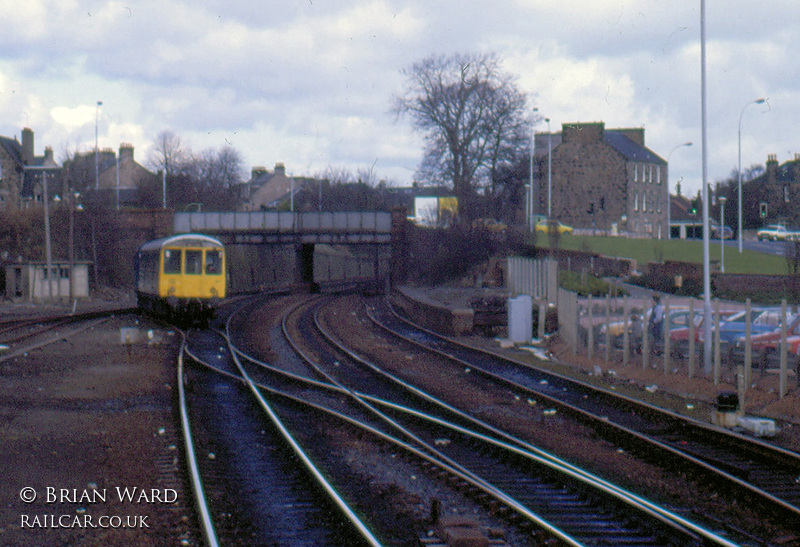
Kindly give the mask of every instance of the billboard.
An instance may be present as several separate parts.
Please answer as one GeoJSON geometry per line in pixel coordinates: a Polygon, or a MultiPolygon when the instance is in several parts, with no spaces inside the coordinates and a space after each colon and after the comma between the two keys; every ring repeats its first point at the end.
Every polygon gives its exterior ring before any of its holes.
{"type": "Polygon", "coordinates": [[[424,226],[436,226],[440,227],[449,225],[458,217],[458,201],[456,197],[450,196],[441,197],[427,196],[418,196],[414,198],[414,215],[413,219],[416,224],[424,226]]]}

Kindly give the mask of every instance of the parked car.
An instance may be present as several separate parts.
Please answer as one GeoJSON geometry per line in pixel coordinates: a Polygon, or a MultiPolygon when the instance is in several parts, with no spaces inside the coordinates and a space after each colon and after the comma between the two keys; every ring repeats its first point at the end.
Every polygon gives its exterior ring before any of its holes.
{"type": "MultiPolygon", "coordinates": [[[[629,335],[629,342],[631,346],[637,348],[642,346],[642,338],[644,325],[648,322],[652,309],[647,309],[643,319],[641,314],[636,313],[632,314],[627,323],[629,335]]],[[[625,321],[617,321],[609,323],[607,330],[605,325],[601,325],[597,339],[599,344],[605,344],[607,331],[608,331],[612,346],[616,348],[622,348],[624,344],[625,321]]],[[[667,332],[688,326],[688,320],[689,312],[688,308],[678,307],[680,308],[670,308],[667,319],[665,332],[667,332]]]]}
{"type": "MultiPolygon", "coordinates": [[[[684,358],[689,356],[690,329],[687,320],[687,325],[681,328],[670,330],[670,337],[671,353],[679,357],[684,358]]],[[[704,333],[705,313],[701,310],[695,312],[693,317],[695,350],[697,351],[701,350],[704,340],[704,333]]],[[[734,311],[720,311],[720,323],[722,324],[725,319],[733,315],[734,311]]],[[[711,317],[712,323],[712,328],[716,321],[716,312],[712,311],[711,317]]]]}
{"type": "Polygon", "coordinates": [[[542,219],[535,224],[535,232],[548,233],[552,231],[555,231],[560,234],[573,234],[573,228],[556,220],[552,220],[542,219]]]}
{"type": "Polygon", "coordinates": [[[767,240],[774,241],[785,241],[798,239],[798,233],[794,231],[790,231],[786,226],[775,224],[773,225],[769,225],[757,231],[757,236],[759,241],[767,240]]]}
{"type": "Polygon", "coordinates": [[[493,233],[503,233],[507,230],[508,226],[504,223],[492,218],[480,218],[473,221],[472,226],[474,228],[484,228],[493,233]]]}
{"type": "Polygon", "coordinates": [[[711,227],[711,237],[715,239],[733,239],[733,230],[728,226],[723,226],[715,225],[711,227]]]}
{"type": "MultiPolygon", "coordinates": [[[[745,335],[746,329],[746,311],[740,311],[725,318],[720,324],[720,342],[724,345],[730,345],[735,344],[736,340],[745,335]]],[[[751,335],[755,335],[773,330],[780,326],[780,310],[764,308],[764,309],[751,309],[751,335]]]]}
{"type": "MultiPolygon", "coordinates": [[[[766,368],[775,366],[779,363],[781,338],[780,317],[770,330],[751,337],[752,363],[756,366],[766,368]]],[[[790,316],[787,320],[787,351],[790,356],[796,356],[800,347],[800,314],[790,316]]],[[[746,341],[743,336],[737,339],[729,358],[732,362],[737,363],[743,362],[746,341]]]]}

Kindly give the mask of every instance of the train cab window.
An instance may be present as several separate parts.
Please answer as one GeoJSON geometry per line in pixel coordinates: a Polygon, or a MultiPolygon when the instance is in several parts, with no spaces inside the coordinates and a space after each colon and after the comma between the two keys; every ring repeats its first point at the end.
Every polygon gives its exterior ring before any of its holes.
{"type": "Polygon", "coordinates": [[[210,250],[206,251],[205,270],[206,274],[210,274],[217,275],[221,273],[222,265],[222,252],[214,250],[210,250]]]}
{"type": "Polygon", "coordinates": [[[200,275],[202,272],[202,251],[198,250],[186,250],[186,262],[185,273],[193,275],[200,275]]]}
{"type": "Polygon", "coordinates": [[[180,274],[181,272],[182,251],[174,249],[166,249],[164,252],[164,258],[163,260],[164,264],[163,268],[165,274],[180,274]]]}

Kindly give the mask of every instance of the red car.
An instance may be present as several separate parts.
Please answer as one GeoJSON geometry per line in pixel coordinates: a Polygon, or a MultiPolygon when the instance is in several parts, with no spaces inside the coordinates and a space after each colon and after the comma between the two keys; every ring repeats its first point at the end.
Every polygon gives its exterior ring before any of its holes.
{"type": "MultiPolygon", "coordinates": [[[[686,327],[674,329],[670,331],[670,337],[671,353],[683,358],[687,358],[689,354],[690,328],[687,325],[686,327]]],[[[704,321],[705,315],[701,309],[693,315],[694,331],[695,351],[701,351],[704,338],[704,321]]],[[[722,320],[735,312],[730,311],[719,312],[722,320]]],[[[712,311],[712,319],[716,313],[712,311]]]]}
{"type": "MultiPolygon", "coordinates": [[[[751,337],[752,357],[752,362],[760,365],[765,368],[778,365],[780,358],[781,329],[779,328],[774,330],[756,335],[751,337]]],[[[800,348],[800,314],[791,316],[787,319],[787,352],[790,358],[797,355],[800,348]]],[[[736,349],[742,353],[745,343],[744,337],[737,339],[736,345],[736,349]]]]}

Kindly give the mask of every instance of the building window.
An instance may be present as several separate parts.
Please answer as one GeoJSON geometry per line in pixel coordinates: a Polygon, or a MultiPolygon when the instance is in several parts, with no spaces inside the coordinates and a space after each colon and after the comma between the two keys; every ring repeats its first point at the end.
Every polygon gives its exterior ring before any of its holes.
{"type": "Polygon", "coordinates": [[[638,181],[638,164],[634,163],[633,166],[633,178],[634,182],[638,181]]]}
{"type": "Polygon", "coordinates": [[[653,182],[653,165],[651,164],[649,165],[648,166],[648,182],[652,184],[653,182]]]}
{"type": "Polygon", "coordinates": [[[662,179],[661,174],[662,170],[661,167],[657,167],[656,171],[657,175],[657,184],[661,184],[662,183],[662,179]]]}
{"type": "Polygon", "coordinates": [[[642,197],[642,212],[647,212],[647,193],[645,192],[643,192],[642,197]]]}
{"type": "Polygon", "coordinates": [[[634,193],[634,203],[633,207],[634,211],[638,211],[639,210],[638,201],[638,193],[634,193]]]}

